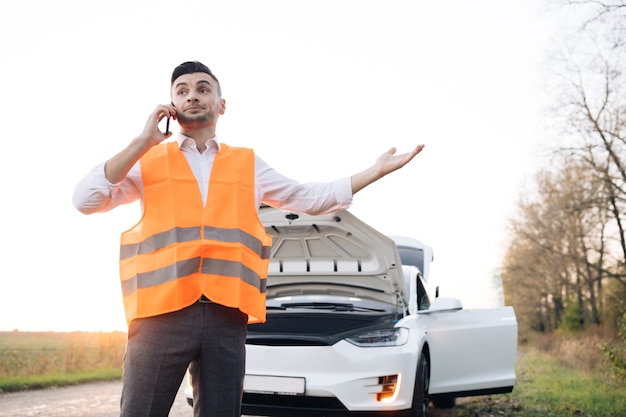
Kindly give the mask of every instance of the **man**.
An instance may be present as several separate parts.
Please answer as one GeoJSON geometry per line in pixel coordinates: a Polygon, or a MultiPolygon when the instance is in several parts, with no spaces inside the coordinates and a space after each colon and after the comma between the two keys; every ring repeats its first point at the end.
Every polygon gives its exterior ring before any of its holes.
{"type": "Polygon", "coordinates": [[[424,148],[422,144],[404,155],[395,155],[395,147],[381,155],[372,166],[357,174],[328,183],[299,184],[275,171],[249,149],[231,147],[218,141],[215,128],[226,107],[218,80],[208,67],[198,62],[185,62],[174,69],[171,79],[171,104],[158,105],[150,116],[141,134],[119,153],[94,168],[76,187],[72,203],[84,214],[107,211],[121,204],[141,199],[143,215],[139,223],[121,235],[120,274],[126,315],[129,326],[124,368],[121,416],[167,416],[188,366],[192,376],[195,417],[239,417],[245,369],[245,342],[248,323],[265,321],[265,284],[271,240],[258,219],[258,207],[262,204],[312,214],[328,213],[349,207],[354,193],[407,163],[424,148]],[[181,133],[173,141],[161,143],[173,134],[159,130],[158,124],[165,118],[177,119],[181,133]]]}

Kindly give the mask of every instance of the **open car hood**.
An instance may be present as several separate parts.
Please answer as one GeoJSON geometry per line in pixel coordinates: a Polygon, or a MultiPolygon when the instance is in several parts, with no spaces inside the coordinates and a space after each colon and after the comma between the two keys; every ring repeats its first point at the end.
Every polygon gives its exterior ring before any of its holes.
{"type": "Polygon", "coordinates": [[[267,283],[267,299],[304,295],[337,296],[381,301],[390,305],[407,304],[408,296],[406,292],[400,257],[394,241],[363,222],[347,211],[318,216],[311,216],[296,212],[275,209],[270,207],[261,207],[259,216],[268,233],[273,236],[273,241],[267,283]]]}

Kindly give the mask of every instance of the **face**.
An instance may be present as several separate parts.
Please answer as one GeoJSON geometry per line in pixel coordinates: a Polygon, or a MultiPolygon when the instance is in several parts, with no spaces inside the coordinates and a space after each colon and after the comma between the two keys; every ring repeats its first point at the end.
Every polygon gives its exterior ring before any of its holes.
{"type": "Polygon", "coordinates": [[[183,74],[176,79],[172,85],[171,90],[172,101],[176,109],[176,118],[181,127],[191,128],[195,128],[215,125],[219,116],[225,112],[225,101],[219,96],[217,83],[212,77],[205,73],[200,73],[183,74]]]}

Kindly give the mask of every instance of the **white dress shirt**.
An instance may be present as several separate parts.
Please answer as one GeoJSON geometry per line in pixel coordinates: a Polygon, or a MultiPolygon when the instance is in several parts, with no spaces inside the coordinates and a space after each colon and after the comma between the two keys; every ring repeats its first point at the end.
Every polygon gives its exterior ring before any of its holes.
{"type": "MultiPolygon", "coordinates": [[[[347,208],[352,204],[352,189],[350,176],[330,182],[308,183],[302,184],[277,172],[255,154],[255,198],[257,210],[261,203],[279,208],[307,213],[313,215],[327,213],[347,208]]],[[[130,203],[139,199],[143,202],[143,187],[140,162],[136,163],[121,182],[112,185],[105,177],[104,161],[95,167],[76,186],[73,197],[73,203],[78,210],[86,214],[108,211],[122,204],[130,203]]],[[[207,192],[211,192],[208,185],[214,158],[220,147],[217,137],[209,140],[205,152],[199,153],[194,140],[179,133],[176,139],[192,170],[200,188],[204,204],[206,204],[207,192]]]]}

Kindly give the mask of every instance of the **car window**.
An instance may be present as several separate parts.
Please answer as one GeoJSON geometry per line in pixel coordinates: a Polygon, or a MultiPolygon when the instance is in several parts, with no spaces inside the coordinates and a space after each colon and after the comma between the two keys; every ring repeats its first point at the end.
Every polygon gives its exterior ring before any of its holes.
{"type": "Polygon", "coordinates": [[[413,247],[401,246],[397,246],[400,255],[401,261],[403,265],[415,265],[423,274],[424,268],[424,253],[422,249],[417,248],[413,247]]]}
{"type": "Polygon", "coordinates": [[[418,279],[418,293],[417,297],[418,305],[418,310],[425,310],[429,309],[430,305],[430,300],[426,290],[422,283],[421,279],[418,279]]]}
{"type": "MultiPolygon", "coordinates": [[[[403,265],[409,265],[416,266],[422,273],[424,266],[424,251],[419,248],[397,245],[398,251],[403,265]]],[[[421,279],[417,279],[418,287],[418,292],[417,296],[418,306],[418,310],[427,310],[430,306],[430,299],[421,279]]]]}

